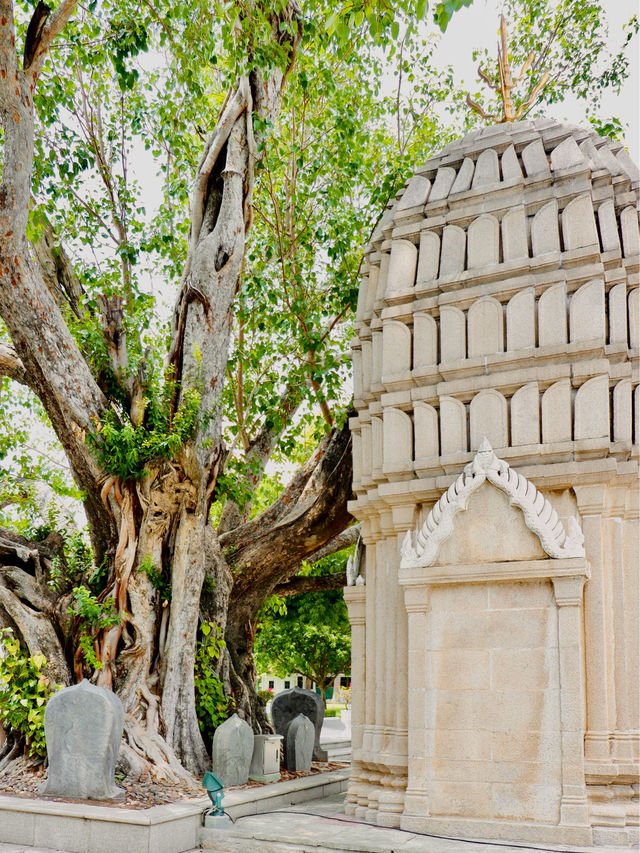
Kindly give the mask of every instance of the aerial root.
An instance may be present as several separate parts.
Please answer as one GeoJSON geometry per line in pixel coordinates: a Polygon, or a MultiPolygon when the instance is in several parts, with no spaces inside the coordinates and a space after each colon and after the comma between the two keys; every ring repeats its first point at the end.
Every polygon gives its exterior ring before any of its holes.
{"type": "Polygon", "coordinates": [[[197,782],[191,774],[183,768],[173,751],[158,733],[149,732],[130,714],[126,714],[124,730],[128,746],[144,763],[144,769],[160,782],[172,785],[182,785],[194,789],[199,787],[197,782]]]}

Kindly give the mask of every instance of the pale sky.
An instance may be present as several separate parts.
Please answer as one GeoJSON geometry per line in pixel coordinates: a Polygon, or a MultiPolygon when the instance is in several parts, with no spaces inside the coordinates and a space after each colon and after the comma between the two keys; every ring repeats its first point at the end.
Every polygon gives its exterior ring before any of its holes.
{"type": "MultiPolygon", "coordinates": [[[[449,25],[436,54],[442,64],[453,64],[457,81],[461,89],[478,90],[477,65],[472,58],[473,49],[487,47],[493,57],[496,53],[497,35],[500,11],[503,4],[500,0],[474,0],[472,5],[455,13],[449,25]]],[[[636,163],[640,162],[640,39],[636,36],[629,51],[630,63],[629,69],[630,73],[619,95],[605,93],[602,100],[602,117],[616,116],[629,127],[625,142],[636,163]]],[[[638,0],[601,0],[609,25],[610,47],[616,51],[624,39],[623,26],[632,16],[640,11],[638,0]]],[[[587,125],[584,102],[574,98],[567,98],[564,102],[547,108],[546,114],[551,117],[577,124],[587,125]]]]}

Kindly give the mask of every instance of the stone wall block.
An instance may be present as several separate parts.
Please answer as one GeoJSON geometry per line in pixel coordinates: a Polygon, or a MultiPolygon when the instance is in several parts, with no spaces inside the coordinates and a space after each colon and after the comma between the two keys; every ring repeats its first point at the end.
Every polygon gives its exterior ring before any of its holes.
{"type": "Polygon", "coordinates": [[[367,299],[369,284],[369,276],[361,276],[359,287],[356,314],[356,321],[360,321],[363,319],[367,306],[367,299]]]}
{"type": "Polygon", "coordinates": [[[531,233],[532,253],[534,257],[560,251],[560,244],[558,224],[558,206],[557,201],[553,199],[542,207],[538,211],[533,218],[531,225],[531,233]]]}
{"type": "Polygon", "coordinates": [[[467,236],[467,268],[474,269],[499,264],[499,234],[500,230],[498,220],[492,215],[486,214],[474,220],[469,226],[467,236]]]}
{"type": "Polygon", "coordinates": [[[548,444],[571,441],[572,437],[571,396],[571,386],[569,378],[558,381],[551,386],[542,394],[542,442],[548,444]]]}
{"type": "Polygon", "coordinates": [[[413,459],[413,424],[410,416],[401,410],[393,408],[385,408],[383,415],[383,471],[394,471],[404,468],[409,461],[413,459]]]}
{"type": "Polygon", "coordinates": [[[522,161],[524,165],[527,177],[550,175],[549,163],[543,145],[542,140],[538,138],[524,148],[521,154],[522,161]]]}
{"type": "Polygon", "coordinates": [[[383,422],[381,418],[376,417],[372,417],[371,422],[372,458],[372,475],[374,479],[381,477],[382,473],[384,454],[383,450],[384,440],[383,422]]]}
{"type": "Polygon", "coordinates": [[[523,176],[522,172],[514,146],[510,145],[503,153],[501,159],[501,163],[502,181],[522,180],[523,176]]]}
{"type": "Polygon", "coordinates": [[[390,260],[390,256],[389,252],[385,252],[381,255],[379,271],[377,275],[376,289],[374,301],[372,304],[372,311],[375,302],[381,302],[384,298],[387,288],[390,260]]]}
{"type": "Polygon", "coordinates": [[[436,364],[438,359],[437,326],[435,319],[430,315],[423,313],[416,313],[413,318],[414,322],[413,331],[413,368],[430,366],[436,364]]]}
{"type": "Polygon", "coordinates": [[[352,351],[353,381],[354,397],[357,400],[362,398],[363,387],[362,382],[362,354],[361,349],[354,349],[352,351]]]}
{"type": "Polygon", "coordinates": [[[609,398],[609,380],[607,375],[600,375],[590,379],[577,390],[575,398],[574,433],[575,440],[609,437],[610,429],[609,398]]]}
{"type": "Polygon", "coordinates": [[[390,320],[385,320],[383,324],[382,341],[382,374],[384,382],[384,377],[409,371],[411,367],[412,336],[410,328],[402,322],[390,320]]]}
{"type": "Polygon", "coordinates": [[[560,143],[551,153],[551,170],[556,171],[587,165],[587,161],[573,137],[569,136],[560,143]]]}
{"type": "Polygon", "coordinates": [[[445,456],[458,452],[467,452],[468,447],[467,438],[466,410],[464,405],[461,401],[449,396],[442,396],[440,400],[440,432],[441,454],[445,456]]]}
{"type": "Polygon", "coordinates": [[[502,306],[497,300],[491,297],[483,297],[473,303],[468,312],[468,354],[470,358],[477,356],[493,354],[504,350],[504,326],[502,306]]]}
{"type": "Polygon", "coordinates": [[[636,182],[640,181],[640,170],[638,166],[624,149],[622,149],[615,155],[616,159],[620,165],[622,173],[623,171],[632,182],[636,182]]]}
{"type": "Polygon", "coordinates": [[[436,176],[429,198],[430,202],[447,198],[456,178],[456,173],[454,169],[450,167],[440,167],[437,172],[436,176]]]}
{"type": "Polygon", "coordinates": [[[440,310],[440,361],[444,363],[459,360],[466,358],[466,333],[464,312],[453,306],[442,306],[440,310]]]}
{"type": "Polygon", "coordinates": [[[454,194],[467,191],[470,188],[474,172],[474,164],[472,159],[467,157],[463,161],[452,187],[450,194],[454,194]]]}
{"type": "Polygon", "coordinates": [[[632,205],[624,209],[620,215],[620,222],[622,237],[623,248],[625,257],[629,257],[640,254],[640,233],[638,223],[638,212],[632,205]]]}
{"type": "Polygon", "coordinates": [[[438,234],[432,231],[422,231],[420,239],[420,244],[417,274],[417,282],[420,283],[433,280],[438,277],[438,271],[440,260],[440,238],[438,234]]]}
{"type": "Polygon", "coordinates": [[[465,265],[465,250],[466,236],[463,229],[454,225],[448,225],[443,229],[441,255],[439,276],[442,277],[455,275],[463,272],[465,265]]]}
{"type": "Polygon", "coordinates": [[[438,413],[434,407],[425,403],[416,403],[414,406],[414,439],[415,459],[419,460],[438,456],[439,452],[439,442],[438,413]]]}
{"type": "Polygon", "coordinates": [[[567,343],[567,303],[566,284],[562,282],[547,288],[538,300],[538,343],[540,347],[567,343]]]}
{"type": "Polygon", "coordinates": [[[633,393],[633,406],[634,410],[633,433],[633,442],[636,446],[640,444],[640,385],[637,385],[633,393]]]}
{"type": "Polygon", "coordinates": [[[508,447],[507,402],[503,395],[494,389],[488,389],[480,392],[473,397],[470,404],[470,431],[471,451],[476,450],[480,447],[483,437],[486,437],[494,449],[508,447]]]}
{"type": "Polygon", "coordinates": [[[417,265],[417,248],[412,242],[405,240],[394,240],[391,247],[386,294],[414,287],[417,265]]]}
{"type": "Polygon", "coordinates": [[[517,390],[513,395],[510,402],[511,426],[511,446],[517,446],[536,444],[540,443],[540,411],[539,390],[537,382],[532,382],[517,390]]]}
{"type": "Polygon", "coordinates": [[[382,331],[378,330],[372,333],[372,365],[371,390],[377,390],[380,386],[382,375],[382,361],[383,335],[382,331]]]}
{"type": "Polygon", "coordinates": [[[564,209],[562,215],[562,223],[564,251],[591,246],[598,247],[599,243],[592,202],[590,194],[583,194],[569,202],[564,209]]]}
{"type": "Polygon", "coordinates": [[[360,432],[353,430],[352,433],[352,448],[353,470],[353,477],[354,487],[357,487],[361,483],[362,477],[362,437],[360,432]]]}
{"type": "Polygon", "coordinates": [[[629,333],[629,346],[634,349],[640,348],[640,288],[635,288],[629,292],[628,301],[629,333]]]}
{"type": "Polygon", "coordinates": [[[398,204],[397,211],[423,206],[426,204],[431,188],[431,182],[426,178],[420,175],[414,175],[411,179],[398,204]]]}
{"type": "Polygon", "coordinates": [[[371,237],[371,243],[374,244],[380,242],[383,238],[386,231],[392,227],[395,213],[395,207],[394,203],[390,203],[390,205],[386,208],[371,237]]]}
{"type": "Polygon", "coordinates": [[[614,442],[632,442],[632,387],[631,380],[627,379],[616,384],[613,391],[613,438],[614,442]]]}
{"type": "Polygon", "coordinates": [[[596,339],[604,341],[605,335],[605,307],[604,282],[600,279],[595,279],[583,285],[572,295],[570,303],[570,342],[592,340],[596,339]]]}
{"type": "Polygon", "coordinates": [[[372,427],[370,423],[362,424],[361,432],[362,442],[362,480],[363,482],[368,479],[370,483],[372,471],[372,427]]]}
{"type": "MultiPolygon", "coordinates": [[[[373,311],[378,293],[378,287],[380,275],[380,266],[377,264],[372,264],[369,268],[369,285],[367,289],[367,295],[365,309],[369,315],[373,311]]],[[[384,256],[389,264],[389,255],[385,254],[384,256]]]]}
{"type": "Polygon", "coordinates": [[[607,199],[600,204],[598,211],[598,220],[600,235],[601,248],[603,252],[616,251],[620,251],[620,242],[616,217],[613,199],[607,199]]]}
{"type": "Polygon", "coordinates": [[[612,175],[616,175],[622,172],[621,166],[614,156],[607,147],[606,143],[600,146],[600,148],[596,148],[591,139],[586,139],[578,146],[584,155],[590,162],[592,170],[596,170],[607,169],[612,175]]]}
{"type": "Polygon", "coordinates": [[[362,340],[362,380],[363,392],[365,395],[371,392],[373,359],[372,344],[371,340],[362,340]]]}
{"type": "Polygon", "coordinates": [[[477,160],[473,177],[472,188],[484,186],[494,186],[499,183],[500,179],[498,156],[494,148],[488,148],[480,153],[477,160]]]}
{"type": "Polygon", "coordinates": [[[528,241],[527,224],[524,206],[520,205],[509,210],[504,216],[502,220],[502,249],[503,259],[505,262],[527,258],[529,254],[528,241]]]}
{"type": "Polygon", "coordinates": [[[506,310],[507,332],[507,350],[512,351],[535,347],[535,293],[533,288],[528,288],[515,294],[508,303],[506,310]]]}
{"type": "Polygon", "coordinates": [[[610,289],[608,297],[609,343],[622,343],[627,345],[628,334],[627,299],[627,289],[626,282],[621,282],[610,289]]]}

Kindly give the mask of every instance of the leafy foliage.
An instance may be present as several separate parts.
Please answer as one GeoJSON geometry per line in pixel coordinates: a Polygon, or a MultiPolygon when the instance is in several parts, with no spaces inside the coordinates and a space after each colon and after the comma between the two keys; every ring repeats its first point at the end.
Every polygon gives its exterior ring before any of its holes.
{"type": "MultiPolygon", "coordinates": [[[[603,92],[607,89],[617,92],[628,73],[630,44],[638,29],[638,15],[633,16],[627,25],[622,45],[618,51],[611,51],[608,46],[608,26],[601,0],[560,0],[551,4],[545,0],[506,0],[503,11],[509,27],[509,58],[514,68],[520,68],[532,51],[534,59],[518,89],[513,91],[515,108],[525,101],[546,70],[550,76],[537,101],[523,113],[522,118],[543,113],[545,105],[559,103],[568,95],[584,100],[589,114],[597,115],[603,92]]],[[[494,82],[498,84],[497,64],[492,51],[475,51],[474,56],[494,82]]],[[[488,97],[486,89],[472,96],[490,112],[496,112],[496,93],[488,97]]],[[[473,125],[478,119],[470,113],[466,122],[473,125]]]]}
{"type": "MultiPolygon", "coordinates": [[[[341,589],[322,592],[312,592],[290,598],[285,602],[276,596],[271,597],[261,611],[259,628],[256,635],[255,654],[258,672],[272,672],[281,677],[297,672],[316,682],[324,694],[327,688],[338,674],[349,670],[351,662],[351,635],[347,612],[341,589]]],[[[312,569],[307,567],[306,574],[322,574],[345,569],[348,550],[318,562],[312,569]]]]}
{"type": "Polygon", "coordinates": [[[196,652],[194,678],[196,694],[196,709],[200,729],[209,743],[216,728],[229,717],[234,707],[234,701],[225,696],[223,684],[216,672],[215,665],[225,644],[220,626],[213,622],[203,622],[200,626],[201,638],[196,652]]]}
{"type": "Polygon", "coordinates": [[[156,458],[172,459],[191,435],[198,422],[200,395],[195,388],[185,390],[179,407],[172,417],[168,406],[160,407],[147,400],[149,416],[141,425],[135,427],[127,417],[119,417],[114,410],[106,410],[100,431],[90,434],[89,438],[95,448],[97,457],[104,470],[119,477],[123,481],[142,478],[146,472],[148,463],[156,458]]]}
{"type": "Polygon", "coordinates": [[[154,588],[158,591],[163,604],[171,600],[171,584],[170,573],[166,571],[164,567],[157,568],[152,558],[147,555],[140,563],[138,570],[146,574],[154,588]]]}
{"type": "Polygon", "coordinates": [[[45,757],[46,753],[46,745],[44,729],[44,713],[47,701],[58,686],[52,685],[44,671],[47,662],[45,656],[39,652],[31,656],[21,648],[19,641],[15,638],[10,628],[0,629],[0,721],[10,731],[25,742],[29,755],[45,757]]]}
{"type": "Polygon", "coordinates": [[[94,647],[94,638],[100,629],[111,627],[121,621],[112,598],[101,602],[86,586],[82,585],[73,589],[73,600],[69,607],[69,613],[75,617],[77,625],[76,629],[77,643],[87,664],[93,669],[101,669],[103,665],[97,656],[94,647]]]}

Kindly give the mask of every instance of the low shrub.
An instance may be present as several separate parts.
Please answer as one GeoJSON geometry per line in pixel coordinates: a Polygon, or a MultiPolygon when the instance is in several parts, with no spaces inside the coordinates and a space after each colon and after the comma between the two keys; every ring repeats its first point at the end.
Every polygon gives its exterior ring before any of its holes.
{"type": "Polygon", "coordinates": [[[55,690],[60,689],[60,685],[53,685],[43,671],[47,662],[45,655],[38,653],[31,655],[21,648],[19,641],[15,638],[10,628],[0,629],[0,721],[18,740],[23,740],[30,756],[46,756],[46,745],[44,727],[44,712],[48,700],[55,690]]]}

